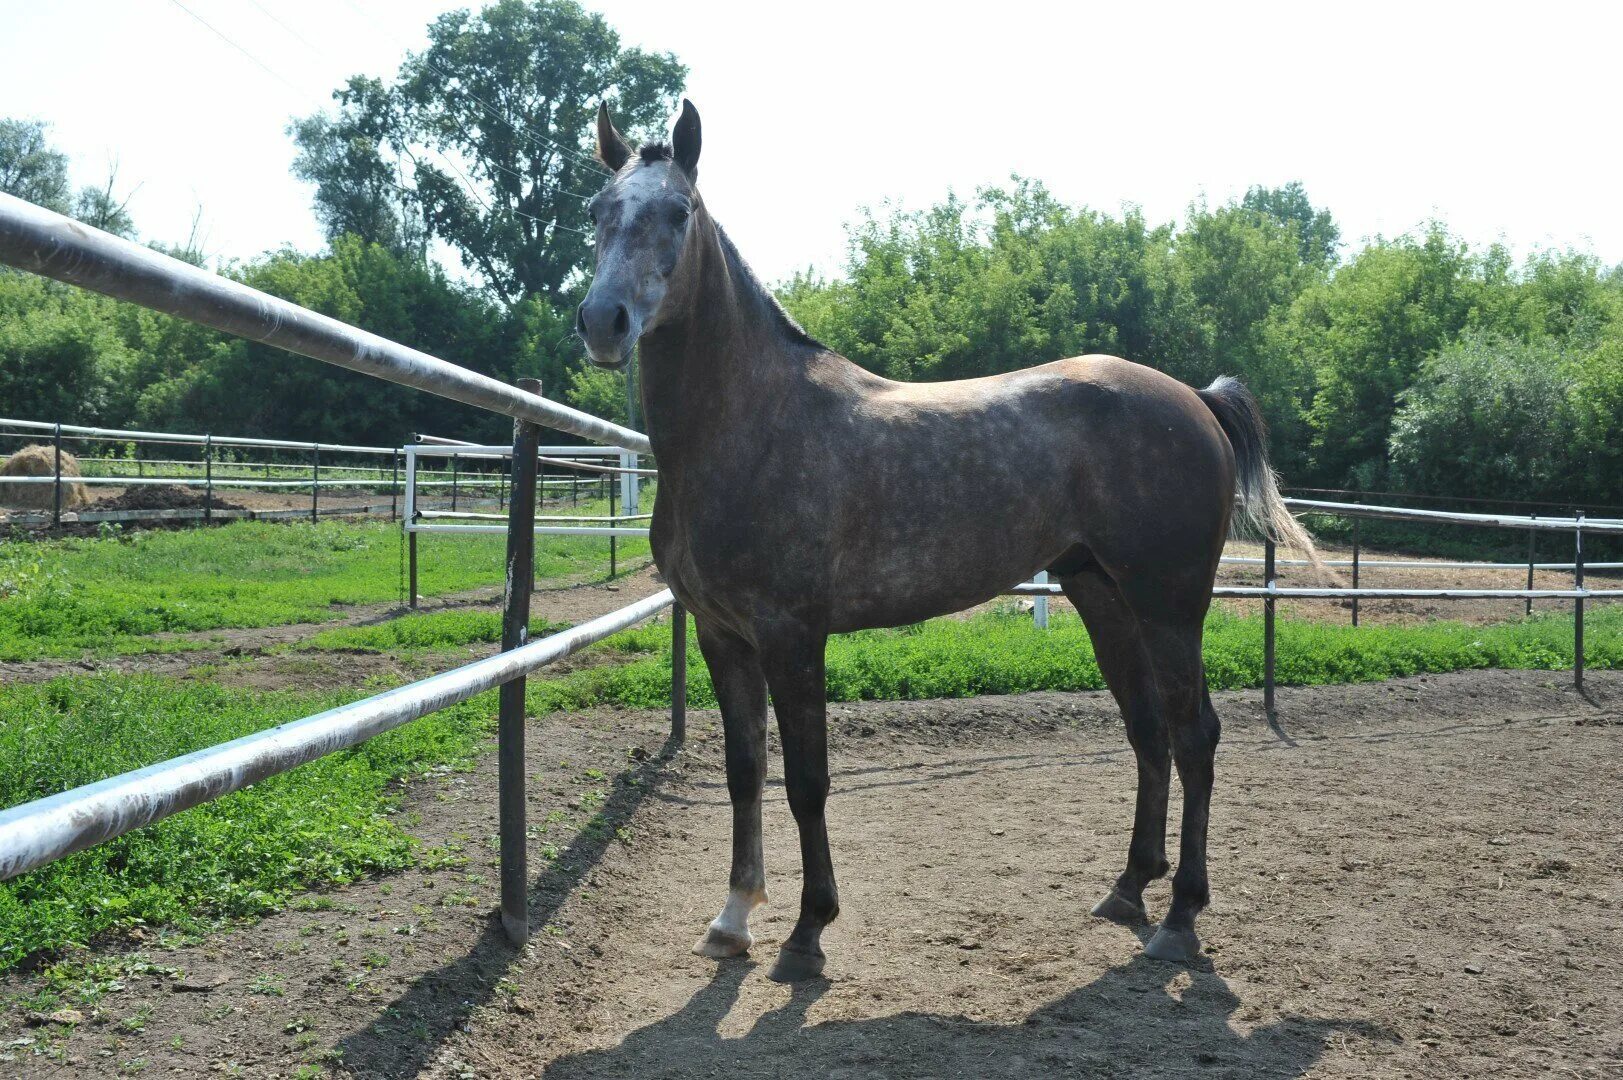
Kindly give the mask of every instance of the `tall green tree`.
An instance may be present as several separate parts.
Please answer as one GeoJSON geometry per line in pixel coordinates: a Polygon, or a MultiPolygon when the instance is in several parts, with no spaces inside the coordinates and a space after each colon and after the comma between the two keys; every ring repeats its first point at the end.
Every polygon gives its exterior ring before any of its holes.
{"type": "Polygon", "coordinates": [[[449,244],[501,302],[510,305],[534,296],[559,297],[578,284],[587,261],[590,227],[583,200],[600,187],[605,171],[593,161],[592,118],[599,101],[607,101],[625,130],[656,131],[674,108],[687,71],[673,56],[625,47],[605,20],[569,0],[500,0],[479,12],[456,11],[440,16],[429,28],[428,48],[406,59],[393,86],[356,78],[337,94],[337,115],[297,121],[291,129],[300,148],[299,174],[315,182],[318,211],[332,234],[350,231],[384,244],[418,213],[428,234],[449,244]]]}
{"type": "Polygon", "coordinates": [[[65,215],[71,210],[72,194],[66,155],[50,146],[46,136],[46,126],[43,122],[0,118],[0,191],[65,215]]]}
{"type": "Polygon", "coordinates": [[[319,113],[293,122],[288,129],[299,150],[292,169],[297,177],[316,186],[314,208],[330,242],[349,234],[401,253],[422,251],[427,229],[420,200],[409,186],[412,162],[402,155],[409,153],[411,138],[404,125],[404,111],[394,91],[375,78],[355,76],[333,95],[339,106],[335,114],[319,113]]]}
{"type": "Polygon", "coordinates": [[[1301,262],[1309,265],[1326,266],[1335,260],[1340,243],[1340,232],[1328,210],[1315,207],[1309,199],[1301,181],[1294,181],[1278,188],[1251,186],[1240,203],[1241,208],[1264,214],[1295,229],[1301,262]]]}

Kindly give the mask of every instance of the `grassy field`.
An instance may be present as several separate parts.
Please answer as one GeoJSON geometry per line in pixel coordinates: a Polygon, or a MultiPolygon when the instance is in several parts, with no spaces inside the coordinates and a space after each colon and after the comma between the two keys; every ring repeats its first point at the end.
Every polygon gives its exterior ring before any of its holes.
{"type": "MultiPolygon", "coordinates": [[[[149,637],[153,634],[324,621],[341,616],[340,606],[396,601],[404,596],[404,544],[398,525],[384,522],[273,523],[244,521],[210,529],[129,532],[103,538],[0,542],[0,660],[130,654],[204,647],[204,643],[149,637]]],[[[504,537],[493,535],[419,537],[420,593],[428,597],[502,582],[504,537]]],[[[535,548],[537,580],[556,583],[602,578],[608,571],[607,539],[537,536],[535,548]]],[[[623,538],[619,548],[623,566],[648,557],[646,541],[623,538]]],[[[604,512],[601,504],[581,504],[580,513],[604,512]]]]}
{"type": "MultiPolygon", "coordinates": [[[[489,742],[495,697],[487,696],[0,886],[0,971],[27,956],[135,925],[168,925],[192,932],[213,921],[275,909],[300,889],[400,866],[418,854],[406,829],[391,814],[400,790],[394,780],[465,761],[489,742]]],[[[84,676],[0,690],[0,808],[245,734],[360,696],[273,692],[250,694],[191,681],[129,676],[84,676]]],[[[915,698],[1098,688],[1103,685],[1085,633],[1075,617],[1056,617],[1049,632],[1035,630],[1027,616],[995,613],[833,638],[827,652],[830,699],[915,698]]],[[[1280,624],[1279,674],[1285,683],[1338,683],[1486,667],[1561,669],[1571,665],[1571,616],[1549,616],[1491,628],[1442,623],[1408,627],[1280,624]]],[[[670,645],[668,624],[633,629],[594,647],[620,663],[602,663],[529,685],[529,705],[536,712],[610,704],[659,709],[669,703],[670,645]]],[[[494,615],[444,611],[318,634],[305,647],[401,651],[450,649],[495,639],[494,615]]],[[[1261,619],[1213,613],[1206,636],[1207,669],[1214,689],[1256,686],[1262,677],[1261,619]]],[[[1611,607],[1590,616],[1587,655],[1591,667],[1623,668],[1623,608],[1611,607]]],[[[709,678],[696,649],[690,649],[690,700],[699,707],[714,703],[709,678]]]]}

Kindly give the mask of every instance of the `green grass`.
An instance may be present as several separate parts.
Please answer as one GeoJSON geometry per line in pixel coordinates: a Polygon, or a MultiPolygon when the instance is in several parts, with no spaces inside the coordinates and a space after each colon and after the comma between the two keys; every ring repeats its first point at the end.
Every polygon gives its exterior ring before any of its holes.
{"type": "MultiPolygon", "coordinates": [[[[943,619],[900,629],[865,631],[831,639],[826,653],[828,700],[917,699],[1029,692],[1103,689],[1104,683],[1080,620],[1073,615],[1055,615],[1047,632],[1035,629],[1029,616],[996,613],[968,619],[943,619]]],[[[1285,685],[1366,682],[1416,674],[1487,668],[1562,669],[1572,665],[1572,618],[1554,615],[1487,627],[1445,622],[1413,626],[1350,626],[1282,620],[1277,635],[1278,682],[1285,685]]],[[[645,628],[612,638],[604,645],[626,651],[658,651],[628,664],[589,668],[552,680],[531,680],[529,691],[530,708],[541,712],[609,704],[651,709],[668,703],[670,672],[669,630],[645,628]]],[[[1263,671],[1262,618],[1213,612],[1206,627],[1205,654],[1209,684],[1214,691],[1261,686],[1263,671]]],[[[1623,667],[1623,606],[1592,611],[1586,621],[1586,661],[1592,669],[1623,667]]],[[[689,701],[698,708],[715,705],[709,674],[696,648],[689,648],[689,701]]]]}
{"type": "MultiPolygon", "coordinates": [[[[377,653],[398,652],[407,653],[446,650],[474,644],[500,642],[502,613],[482,610],[462,610],[412,614],[369,626],[340,627],[318,632],[294,645],[294,651],[339,651],[377,653]]],[[[532,639],[565,629],[570,625],[531,617],[529,631],[532,639]]]]}
{"type": "MultiPolygon", "coordinates": [[[[405,866],[416,843],[389,816],[401,790],[394,781],[434,765],[470,759],[491,730],[492,693],[75,855],[0,885],[0,971],[32,953],[90,941],[107,930],[142,924],[201,930],[219,918],[255,915],[275,909],[301,888],[405,866]]],[[[0,687],[0,806],[13,805],[283,723],[359,696],[251,693],[147,676],[61,678],[48,684],[0,687]]]]}
{"type": "MultiPolygon", "coordinates": [[[[126,654],[206,647],[206,643],[152,639],[151,634],[322,621],[341,616],[336,606],[388,602],[403,596],[403,542],[398,525],[384,522],[244,522],[209,529],[134,532],[106,538],[0,542],[0,660],[126,654]]],[[[493,534],[419,537],[420,594],[432,596],[502,582],[505,537],[493,534]]],[[[599,538],[537,536],[536,575],[542,581],[588,580],[608,573],[608,540],[599,538]]],[[[620,540],[622,567],[647,557],[646,540],[620,540]]]]}

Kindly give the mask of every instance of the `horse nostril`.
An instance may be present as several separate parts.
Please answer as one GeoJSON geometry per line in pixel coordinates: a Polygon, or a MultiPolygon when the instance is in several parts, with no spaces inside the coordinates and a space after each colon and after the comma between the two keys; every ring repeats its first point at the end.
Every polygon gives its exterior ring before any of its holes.
{"type": "Polygon", "coordinates": [[[613,326],[614,332],[618,335],[623,335],[629,330],[629,319],[627,310],[624,305],[620,305],[617,309],[615,320],[613,326]]]}
{"type": "Polygon", "coordinates": [[[579,334],[584,336],[587,331],[587,327],[585,313],[585,304],[583,303],[577,309],[576,329],[579,334]]]}

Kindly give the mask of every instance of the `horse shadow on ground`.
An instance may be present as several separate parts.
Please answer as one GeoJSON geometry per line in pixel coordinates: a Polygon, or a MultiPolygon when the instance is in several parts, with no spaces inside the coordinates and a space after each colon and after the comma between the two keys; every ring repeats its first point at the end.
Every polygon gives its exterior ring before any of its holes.
{"type": "Polygon", "coordinates": [[[826,979],[793,987],[788,1002],[761,1015],[745,1035],[728,1039],[718,1033],[754,963],[747,960],[721,963],[714,977],[678,1012],[629,1034],[618,1046],[564,1057],[545,1070],[547,1080],[626,1077],[679,1079],[693,1077],[855,1080],[904,1078],[1159,1077],[1245,1078],[1302,1076],[1318,1061],[1337,1034],[1390,1041],[1390,1033],[1368,1022],[1287,1015],[1244,1033],[1229,1024],[1242,1002],[1212,970],[1190,970],[1138,956],[1010,1024],[985,1023],[960,1016],[907,1012],[871,1019],[833,1019],[807,1026],[807,1013],[831,985],[826,979]]]}
{"type": "MultiPolygon", "coordinates": [[[[1193,970],[1137,956],[1010,1024],[987,1023],[957,1015],[906,1012],[875,1018],[826,1020],[807,1026],[808,1012],[833,983],[823,979],[794,987],[786,1003],[761,1015],[743,1037],[723,1037],[719,1031],[755,964],[749,958],[720,963],[713,978],[676,1012],[629,1034],[618,1046],[563,1057],[545,1069],[546,1078],[673,1078],[888,1080],[892,1078],[1157,1077],[1247,1078],[1303,1076],[1339,1034],[1386,1041],[1391,1034],[1364,1021],[1286,1015],[1245,1032],[1229,1024],[1243,1003],[1208,962],[1193,970]]],[[[494,917],[468,953],[420,977],[378,1013],[378,1021],[344,1036],[337,1045],[346,1073],[362,1077],[416,1077],[475,1009],[490,1001],[518,954],[494,917]]],[[[657,781],[679,744],[671,742],[621,779],[597,815],[531,885],[531,926],[544,925],[603,857],[615,835],[646,797],[670,798],[657,781]]]]}

